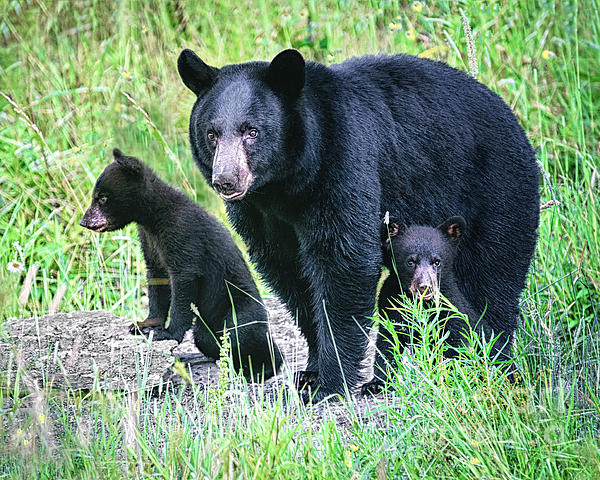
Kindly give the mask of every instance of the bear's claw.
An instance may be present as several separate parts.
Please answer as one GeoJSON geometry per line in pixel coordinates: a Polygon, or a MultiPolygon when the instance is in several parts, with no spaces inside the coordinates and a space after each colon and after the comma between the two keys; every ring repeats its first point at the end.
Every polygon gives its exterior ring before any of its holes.
{"type": "Polygon", "coordinates": [[[379,395],[383,391],[385,386],[384,382],[378,379],[374,379],[364,384],[361,388],[361,393],[363,396],[368,395],[379,395]]]}

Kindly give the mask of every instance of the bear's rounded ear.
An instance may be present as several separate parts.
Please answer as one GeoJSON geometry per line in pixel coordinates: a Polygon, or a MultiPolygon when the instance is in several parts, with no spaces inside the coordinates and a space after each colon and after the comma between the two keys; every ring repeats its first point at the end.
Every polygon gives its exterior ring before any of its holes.
{"type": "Polygon", "coordinates": [[[268,68],[267,81],[273,90],[285,93],[294,96],[298,96],[305,83],[305,61],[301,54],[295,49],[288,49],[279,53],[271,62],[268,68]]]}
{"type": "Polygon", "coordinates": [[[218,74],[219,69],[210,66],[203,62],[192,50],[184,49],[179,56],[177,64],[179,74],[184,84],[193,92],[198,96],[213,85],[214,81],[218,74]]]}
{"type": "Polygon", "coordinates": [[[462,238],[466,229],[466,222],[461,216],[455,216],[448,219],[437,228],[446,236],[449,237],[452,241],[457,242],[462,238]]]}
{"type": "Polygon", "coordinates": [[[140,174],[143,170],[143,165],[141,161],[137,158],[124,155],[119,149],[115,148],[113,151],[114,161],[127,173],[132,175],[136,175],[140,174]]]}
{"type": "Polygon", "coordinates": [[[388,222],[383,221],[380,229],[381,241],[384,244],[388,243],[394,238],[401,234],[404,230],[404,226],[396,219],[392,217],[389,217],[388,222]]]}

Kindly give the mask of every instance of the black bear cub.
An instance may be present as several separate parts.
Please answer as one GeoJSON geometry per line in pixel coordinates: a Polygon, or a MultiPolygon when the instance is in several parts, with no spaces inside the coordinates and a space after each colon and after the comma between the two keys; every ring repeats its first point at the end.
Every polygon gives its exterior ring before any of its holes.
{"type": "Polygon", "coordinates": [[[152,170],[136,158],[128,156],[115,149],[113,162],[106,167],[95,184],[91,205],[85,213],[79,225],[98,232],[118,230],[132,222],[136,222],[147,269],[149,306],[150,311],[147,320],[131,327],[132,334],[141,326],[141,332],[147,336],[154,330],[154,340],[173,339],[181,342],[186,331],[192,326],[195,315],[191,309],[191,303],[196,306],[200,315],[195,321],[194,332],[195,343],[200,351],[215,359],[219,358],[219,340],[225,327],[230,331],[231,349],[234,366],[248,378],[269,378],[277,372],[282,362],[281,353],[269,334],[266,310],[260,302],[260,295],[241,253],[224,227],[184,194],[163,182],[152,170]],[[170,308],[170,323],[165,329],[165,325],[170,308]]]}
{"type": "MultiPolygon", "coordinates": [[[[388,308],[398,303],[393,302],[403,293],[422,300],[427,303],[432,302],[441,294],[463,314],[468,315],[469,325],[463,319],[449,315],[445,324],[445,330],[450,333],[446,341],[452,347],[458,347],[463,343],[465,330],[477,327],[482,328],[482,321],[460,291],[453,270],[453,264],[459,242],[465,231],[465,220],[461,217],[451,217],[436,228],[423,226],[409,226],[403,233],[396,220],[390,220],[389,225],[383,224],[381,232],[384,263],[391,273],[382,286],[379,298],[379,310],[382,316],[384,309],[389,319],[394,323],[399,342],[400,352],[404,349],[411,337],[410,328],[405,327],[411,323],[399,310],[388,308]]],[[[384,384],[386,370],[394,364],[391,340],[384,330],[380,328],[376,344],[377,351],[374,367],[374,378],[362,387],[362,393],[380,393],[384,384]]],[[[445,353],[448,357],[455,353],[451,348],[445,353]]]]}

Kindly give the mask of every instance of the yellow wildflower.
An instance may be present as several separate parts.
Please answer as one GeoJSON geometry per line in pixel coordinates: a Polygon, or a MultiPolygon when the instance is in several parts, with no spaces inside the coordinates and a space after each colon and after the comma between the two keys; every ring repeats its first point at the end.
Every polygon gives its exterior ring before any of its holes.
{"type": "Polygon", "coordinates": [[[423,11],[424,6],[423,2],[418,1],[414,1],[412,5],[412,10],[416,12],[417,13],[421,13],[422,9],[423,11]]]}
{"type": "Polygon", "coordinates": [[[481,465],[481,462],[479,458],[476,458],[474,457],[470,459],[470,463],[474,465],[481,465]]]}
{"type": "Polygon", "coordinates": [[[423,58],[427,58],[431,59],[435,58],[436,55],[446,51],[448,50],[448,47],[444,45],[438,45],[440,46],[435,46],[428,49],[418,54],[418,57],[423,58]]]}
{"type": "Polygon", "coordinates": [[[18,434],[16,435],[21,435],[23,434],[23,430],[20,428],[18,428],[16,432],[18,434]]]}
{"type": "Polygon", "coordinates": [[[541,55],[544,60],[547,60],[554,57],[555,56],[554,52],[553,52],[549,50],[543,50],[541,55]]]}
{"type": "Polygon", "coordinates": [[[30,443],[28,439],[24,439],[23,441],[23,445],[27,447],[27,445],[28,447],[30,443]]]}
{"type": "Polygon", "coordinates": [[[412,28],[406,31],[406,37],[409,39],[414,41],[417,37],[416,32],[414,28],[412,28]]]}
{"type": "Polygon", "coordinates": [[[397,23],[391,22],[389,25],[390,30],[393,32],[398,30],[402,30],[402,28],[403,28],[401,23],[397,23]]]}
{"type": "Polygon", "coordinates": [[[46,419],[45,415],[42,413],[41,412],[38,416],[38,419],[41,424],[45,423],[46,419]]]}

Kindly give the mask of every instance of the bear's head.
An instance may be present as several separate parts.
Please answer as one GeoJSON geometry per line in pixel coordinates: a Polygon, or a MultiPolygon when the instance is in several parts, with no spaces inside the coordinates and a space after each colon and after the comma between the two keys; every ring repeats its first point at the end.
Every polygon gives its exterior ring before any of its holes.
{"type": "Polygon", "coordinates": [[[415,297],[422,297],[426,302],[439,295],[441,282],[446,278],[452,278],[452,270],[457,247],[465,231],[466,225],[465,220],[461,217],[456,216],[450,218],[437,227],[418,226],[402,227],[395,219],[391,219],[389,224],[383,224],[381,231],[384,263],[390,270],[390,275],[397,275],[403,291],[415,297]]]}
{"type": "Polygon", "coordinates": [[[125,156],[119,149],[113,149],[114,161],[106,167],[97,180],[93,190],[91,203],[80,222],[80,226],[99,232],[114,231],[122,228],[131,222],[137,220],[143,207],[143,197],[146,187],[145,172],[146,168],[141,161],[134,157],[125,156]]]}
{"type": "Polygon", "coordinates": [[[269,183],[291,175],[294,168],[300,168],[293,162],[303,150],[303,130],[295,105],[302,93],[305,81],[305,62],[301,54],[295,50],[286,50],[280,53],[270,62],[252,62],[236,65],[229,65],[219,69],[207,65],[193,51],[185,49],[180,55],[178,61],[178,70],[183,82],[197,97],[190,119],[190,141],[195,161],[207,180],[225,201],[241,200],[249,193],[269,183]]]}

